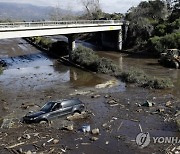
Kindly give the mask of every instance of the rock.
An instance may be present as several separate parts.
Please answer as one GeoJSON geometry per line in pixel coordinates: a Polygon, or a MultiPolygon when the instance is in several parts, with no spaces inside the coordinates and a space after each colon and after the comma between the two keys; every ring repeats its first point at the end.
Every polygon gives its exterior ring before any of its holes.
{"type": "Polygon", "coordinates": [[[155,103],[147,100],[143,105],[142,103],[142,106],[151,107],[155,105],[155,103]]]}
{"type": "Polygon", "coordinates": [[[172,101],[167,101],[169,102],[166,102],[165,106],[168,107],[170,107],[172,103],[170,102],[172,101]]]}
{"type": "Polygon", "coordinates": [[[61,129],[69,130],[67,131],[72,131],[74,129],[74,125],[72,124],[70,124],[65,126],[61,129]]]}
{"type": "Polygon", "coordinates": [[[99,94],[91,96],[91,98],[97,98],[101,96],[102,95],[97,95],[99,94]]]}
{"type": "Polygon", "coordinates": [[[54,139],[53,142],[53,144],[55,144],[59,143],[59,140],[58,139],[54,139]]]}
{"type": "Polygon", "coordinates": [[[83,112],[80,114],[81,113],[76,113],[67,117],[67,120],[71,120],[69,121],[80,119],[84,119],[89,117],[89,116],[88,112],[83,112]]]}
{"type": "Polygon", "coordinates": [[[25,154],[31,154],[33,153],[29,150],[30,151],[25,152],[25,154]]]}
{"type": "Polygon", "coordinates": [[[112,97],[111,96],[107,94],[103,97],[108,98],[112,97]]]}
{"type": "Polygon", "coordinates": [[[91,141],[95,141],[99,139],[100,138],[95,137],[91,137],[90,139],[91,141]]]}
{"type": "Polygon", "coordinates": [[[101,131],[97,128],[94,129],[90,132],[94,135],[98,135],[100,132],[101,131]]]}
{"type": "Polygon", "coordinates": [[[117,101],[115,100],[111,100],[106,103],[110,104],[117,104],[117,101]]]}
{"type": "Polygon", "coordinates": [[[164,108],[160,108],[156,110],[159,112],[160,112],[160,113],[165,111],[165,109],[164,108]]]}
{"type": "Polygon", "coordinates": [[[30,139],[32,137],[28,134],[25,134],[21,137],[24,139],[30,139]]]}
{"type": "Polygon", "coordinates": [[[101,126],[104,127],[108,126],[107,125],[107,123],[105,123],[101,126]]]}
{"type": "Polygon", "coordinates": [[[1,128],[5,129],[12,128],[15,123],[14,123],[13,119],[3,119],[3,121],[1,127],[1,128]]]}

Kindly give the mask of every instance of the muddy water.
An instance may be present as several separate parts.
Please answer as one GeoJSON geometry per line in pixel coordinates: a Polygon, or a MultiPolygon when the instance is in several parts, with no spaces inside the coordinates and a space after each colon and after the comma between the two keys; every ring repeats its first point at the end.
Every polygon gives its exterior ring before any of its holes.
{"type": "Polygon", "coordinates": [[[105,51],[107,52],[101,51],[97,51],[100,56],[104,56],[105,57],[110,58],[123,70],[129,69],[129,68],[133,67],[138,68],[142,70],[148,74],[152,76],[159,77],[166,77],[171,78],[174,83],[174,87],[171,92],[174,95],[179,98],[180,98],[180,69],[173,69],[164,67],[160,65],[159,66],[158,59],[149,58],[145,56],[136,56],[124,54],[122,54],[112,51],[105,51]]]}
{"type": "Polygon", "coordinates": [[[65,84],[67,87],[72,87],[87,86],[85,87],[94,86],[107,80],[92,73],[82,71],[78,69],[71,67],[65,66],[59,63],[54,59],[49,58],[48,56],[30,45],[22,39],[9,39],[7,40],[1,40],[0,45],[0,58],[7,62],[8,66],[3,72],[0,78],[1,89],[11,90],[18,89],[29,90],[41,88],[46,87],[50,85],[57,84],[64,86],[65,84]],[[96,78],[96,80],[93,79],[96,78]]]}
{"type": "MultiPolygon", "coordinates": [[[[55,100],[64,97],[73,97],[76,92],[89,90],[89,88],[95,89],[96,84],[104,83],[113,78],[102,75],[99,75],[77,69],[72,67],[64,66],[40,51],[30,45],[25,41],[21,39],[0,40],[0,58],[4,60],[8,63],[8,67],[4,70],[2,75],[0,75],[0,116],[20,118],[30,110],[36,110],[48,100],[55,100]],[[34,106],[27,109],[21,109],[22,103],[25,104],[36,104],[37,106],[31,105],[34,106]],[[9,106],[9,110],[5,111],[1,108],[5,105],[9,106]]],[[[118,82],[114,88],[106,88],[100,93],[112,93],[113,97],[121,99],[122,106],[116,107],[109,107],[106,99],[102,96],[96,99],[91,99],[92,92],[88,95],[79,95],[80,99],[85,102],[88,109],[93,111],[92,112],[96,115],[91,117],[91,119],[87,121],[77,122],[79,129],[82,123],[86,123],[90,124],[92,128],[101,128],[101,139],[96,143],[88,147],[82,147],[71,152],[72,153],[82,153],[82,151],[89,153],[118,153],[117,150],[122,153],[133,153],[135,144],[135,142],[129,147],[127,147],[126,142],[132,144],[131,143],[139,132],[139,122],[145,131],[150,131],[150,133],[156,136],[158,135],[167,136],[165,135],[173,136],[177,136],[175,125],[169,125],[169,123],[165,123],[163,118],[159,116],[154,116],[148,115],[149,109],[143,108],[143,111],[148,111],[141,114],[134,112],[138,109],[136,103],[141,103],[156,96],[157,97],[156,102],[165,102],[171,99],[171,94],[166,95],[166,91],[150,94],[147,89],[137,88],[126,88],[124,83],[118,82]],[[105,123],[111,120],[114,115],[118,119],[111,123],[109,122],[108,125],[112,125],[112,131],[110,131],[110,135],[100,127],[105,123]],[[122,135],[124,139],[122,142],[117,142],[116,135],[122,135]],[[117,130],[120,126],[123,121],[123,127],[118,131],[117,130]],[[110,141],[110,145],[105,145],[106,141],[110,141]],[[129,101],[131,104],[127,105],[129,101]],[[128,107],[123,107],[123,105],[128,107]]],[[[157,60],[149,58],[143,58],[131,57],[125,54],[121,54],[116,52],[97,51],[98,54],[112,59],[116,63],[123,69],[127,69],[132,66],[134,66],[142,69],[147,73],[151,75],[163,77],[167,76],[173,79],[176,87],[169,93],[172,93],[179,98],[179,92],[180,82],[178,77],[180,74],[179,70],[168,69],[158,65],[157,60]]],[[[71,134],[67,136],[67,140],[61,140],[67,144],[71,144],[74,146],[72,139],[80,137],[76,134],[71,134]]],[[[153,145],[150,151],[154,150],[153,145]]],[[[85,46],[89,46],[86,42],[85,46]]],[[[84,141],[85,142],[89,141],[88,139],[84,141]]],[[[11,139],[14,138],[12,134],[11,139]]]]}

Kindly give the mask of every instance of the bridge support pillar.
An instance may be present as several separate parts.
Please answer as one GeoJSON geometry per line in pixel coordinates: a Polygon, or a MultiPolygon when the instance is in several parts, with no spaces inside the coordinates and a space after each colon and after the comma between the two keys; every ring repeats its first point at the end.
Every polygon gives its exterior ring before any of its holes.
{"type": "Polygon", "coordinates": [[[102,45],[106,47],[111,48],[118,50],[122,50],[122,46],[123,42],[122,39],[123,41],[122,32],[122,28],[121,30],[117,30],[113,31],[102,32],[101,38],[102,42],[102,45]]]}
{"type": "Polygon", "coordinates": [[[69,35],[68,37],[69,51],[69,59],[71,62],[72,58],[72,51],[74,51],[75,47],[76,49],[75,40],[75,36],[73,35],[69,35]]]}
{"type": "Polygon", "coordinates": [[[119,30],[117,33],[118,36],[117,41],[117,50],[122,50],[123,42],[122,30],[119,30]]]}

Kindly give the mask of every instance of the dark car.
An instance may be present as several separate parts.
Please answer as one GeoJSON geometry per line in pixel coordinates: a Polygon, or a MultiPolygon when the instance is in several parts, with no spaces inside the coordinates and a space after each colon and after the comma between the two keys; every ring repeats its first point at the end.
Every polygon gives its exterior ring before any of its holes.
{"type": "Polygon", "coordinates": [[[55,118],[68,114],[72,114],[76,112],[81,113],[84,108],[84,104],[78,99],[65,99],[61,100],[48,102],[40,109],[40,111],[32,113],[28,113],[27,115],[23,117],[23,122],[28,123],[38,123],[42,121],[46,121],[47,122],[52,119],[55,118]]]}

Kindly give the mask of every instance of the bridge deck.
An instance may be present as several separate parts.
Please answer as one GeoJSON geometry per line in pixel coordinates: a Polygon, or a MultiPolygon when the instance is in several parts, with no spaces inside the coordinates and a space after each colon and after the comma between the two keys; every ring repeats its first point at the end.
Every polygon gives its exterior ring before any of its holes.
{"type": "Polygon", "coordinates": [[[69,34],[82,33],[91,32],[106,31],[117,30],[121,30],[121,26],[123,25],[123,22],[119,20],[79,20],[77,21],[55,21],[35,22],[24,22],[4,23],[0,23],[0,39],[10,38],[25,37],[37,36],[50,35],[69,34]]]}

